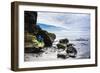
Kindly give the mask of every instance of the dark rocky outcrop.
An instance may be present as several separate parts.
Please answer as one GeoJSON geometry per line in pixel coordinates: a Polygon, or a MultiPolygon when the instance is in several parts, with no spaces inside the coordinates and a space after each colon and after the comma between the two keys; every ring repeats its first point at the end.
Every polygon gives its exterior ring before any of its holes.
{"type": "Polygon", "coordinates": [[[76,48],[75,48],[73,43],[69,43],[69,40],[65,38],[66,39],[62,39],[58,41],[60,42],[57,44],[57,48],[60,49],[64,49],[59,53],[57,55],[58,58],[63,58],[64,59],[70,57],[75,58],[77,54],[77,52],[76,48]],[[66,54],[64,52],[65,50],[66,54]]]}
{"type": "Polygon", "coordinates": [[[54,41],[56,37],[56,35],[52,33],[50,33],[45,30],[39,30],[36,36],[41,35],[44,39],[45,47],[51,47],[53,42],[54,42],[54,41]]]}
{"type": "Polygon", "coordinates": [[[57,46],[58,49],[65,49],[67,47],[62,44],[58,43],[57,46]]]}
{"type": "Polygon", "coordinates": [[[66,59],[66,55],[62,54],[57,54],[57,58],[66,59]]]}
{"type": "Polygon", "coordinates": [[[57,48],[60,49],[65,49],[66,48],[68,43],[69,43],[69,41],[66,37],[65,39],[60,39],[58,45],[57,43],[57,48]]]}
{"type": "Polygon", "coordinates": [[[69,43],[69,40],[66,38],[64,39],[59,40],[59,44],[60,43],[66,44],[69,43]]]}
{"type": "Polygon", "coordinates": [[[77,51],[75,47],[73,46],[68,46],[66,51],[69,55],[69,56],[74,58],[75,56],[76,58],[77,52],[77,51]]]}
{"type": "Polygon", "coordinates": [[[25,48],[28,49],[28,48],[32,49],[30,48],[38,50],[36,49],[42,49],[44,47],[51,47],[53,42],[54,42],[54,41],[56,37],[57,36],[53,33],[51,33],[45,30],[41,30],[43,29],[39,27],[41,26],[37,25],[37,12],[35,11],[26,11],[24,12],[24,16],[25,20],[24,18],[25,28],[25,39],[24,37],[25,41],[25,48]]]}

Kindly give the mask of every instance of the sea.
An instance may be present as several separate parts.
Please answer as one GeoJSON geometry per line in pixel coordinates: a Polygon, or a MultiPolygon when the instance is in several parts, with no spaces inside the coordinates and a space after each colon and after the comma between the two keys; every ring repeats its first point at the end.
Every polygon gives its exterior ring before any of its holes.
{"type": "Polygon", "coordinates": [[[81,40],[75,40],[77,39],[73,40],[69,40],[69,43],[73,43],[75,48],[76,48],[77,52],[77,54],[75,58],[71,58],[71,57],[65,59],[59,58],[57,56],[58,52],[58,48],[57,50],[56,45],[59,41],[60,40],[55,40],[52,47],[44,48],[43,50],[45,51],[42,53],[36,53],[38,54],[34,53],[25,53],[24,56],[24,60],[25,62],[32,61],[32,62],[37,61],[48,61],[61,60],[66,60],[79,59],[90,59],[91,58],[90,53],[90,49],[91,51],[90,46],[90,40],[89,39],[83,40],[79,39],[81,40]]]}

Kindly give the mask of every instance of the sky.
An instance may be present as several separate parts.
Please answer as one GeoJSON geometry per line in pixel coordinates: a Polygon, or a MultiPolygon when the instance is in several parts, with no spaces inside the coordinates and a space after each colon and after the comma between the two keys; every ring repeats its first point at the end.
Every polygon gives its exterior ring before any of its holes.
{"type": "Polygon", "coordinates": [[[54,32],[57,36],[57,37],[61,38],[62,37],[75,38],[75,37],[79,38],[80,37],[84,37],[89,38],[90,36],[90,14],[87,14],[83,13],[85,14],[79,13],[66,13],[68,12],[64,13],[52,12],[38,12],[37,23],[37,24],[41,23],[42,24],[48,25],[48,27],[42,29],[46,30],[45,29],[50,32],[54,32]],[[56,31],[56,27],[55,30],[51,28],[49,28],[49,24],[51,26],[56,26],[57,27],[62,28],[64,28],[59,30],[57,29],[56,31]]]}

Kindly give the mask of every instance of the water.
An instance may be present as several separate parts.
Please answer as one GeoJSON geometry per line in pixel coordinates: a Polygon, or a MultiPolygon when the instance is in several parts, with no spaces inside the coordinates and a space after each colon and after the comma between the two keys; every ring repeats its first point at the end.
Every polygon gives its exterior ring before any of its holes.
{"type": "MultiPolygon", "coordinates": [[[[25,56],[24,61],[34,61],[32,62],[37,61],[46,61],[59,60],[65,60],[65,59],[57,58],[57,55],[58,51],[55,47],[55,43],[57,43],[57,41],[55,42],[54,43],[53,47],[44,48],[44,51],[46,52],[36,54],[34,53],[25,53],[24,56],[24,58],[25,56]]],[[[87,41],[79,41],[71,40],[70,43],[72,43],[76,46],[73,46],[76,48],[78,52],[76,57],[74,58],[69,58],[71,57],[67,58],[66,57],[66,60],[71,59],[89,59],[90,57],[90,44],[89,40],[87,41]]]]}
{"type": "Polygon", "coordinates": [[[77,56],[76,58],[83,59],[90,58],[90,44],[89,40],[87,41],[72,41],[70,42],[74,43],[77,50],[78,51],[77,56]]]}

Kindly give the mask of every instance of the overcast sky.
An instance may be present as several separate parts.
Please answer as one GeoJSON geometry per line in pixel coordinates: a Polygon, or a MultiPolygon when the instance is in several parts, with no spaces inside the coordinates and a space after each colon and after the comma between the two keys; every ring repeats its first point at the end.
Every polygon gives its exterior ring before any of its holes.
{"type": "MultiPolygon", "coordinates": [[[[86,14],[76,13],[60,13],[54,12],[56,13],[52,12],[38,12],[37,24],[38,23],[42,23],[47,25],[51,25],[64,28],[64,30],[60,30],[60,32],[58,32],[58,30],[53,32],[56,32],[54,33],[61,35],[61,33],[62,31],[64,35],[64,33],[68,34],[66,35],[70,37],[71,36],[77,36],[75,35],[79,36],[83,36],[81,35],[89,37],[90,33],[89,35],[90,31],[90,14],[86,14]],[[70,33],[72,34],[69,34],[70,33]]],[[[51,30],[53,30],[52,28],[51,30]]]]}

